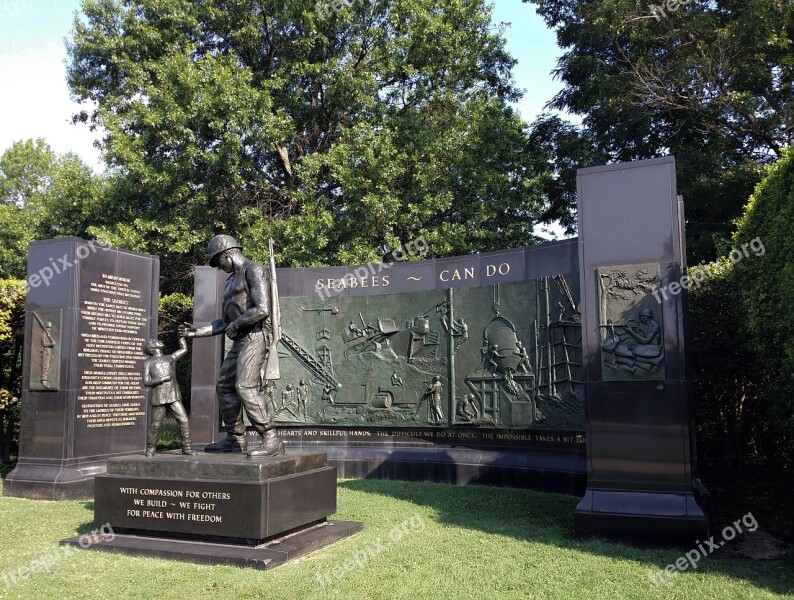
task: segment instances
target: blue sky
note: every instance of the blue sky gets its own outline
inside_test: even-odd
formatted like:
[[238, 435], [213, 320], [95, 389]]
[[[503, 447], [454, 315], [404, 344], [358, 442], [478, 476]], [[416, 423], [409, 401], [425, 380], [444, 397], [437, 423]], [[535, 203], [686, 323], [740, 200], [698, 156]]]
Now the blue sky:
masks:
[[[80, 0], [0, 0], [0, 112], [2, 119], [0, 126], [0, 154], [16, 140], [43, 137], [58, 154], [75, 151], [97, 171], [102, 169], [99, 153], [92, 145], [96, 136], [86, 125], [72, 125], [69, 118], [78, 108], [70, 99], [65, 80], [65, 39], [69, 34], [74, 14], [79, 8]], [[510, 22], [506, 34], [508, 50], [518, 61], [513, 73], [517, 86], [525, 91], [524, 98], [515, 105], [525, 121], [531, 122], [542, 110], [544, 105], [561, 87], [550, 75], [561, 52], [556, 43], [554, 34], [535, 13], [533, 7], [518, 0], [494, 0], [494, 22]]]

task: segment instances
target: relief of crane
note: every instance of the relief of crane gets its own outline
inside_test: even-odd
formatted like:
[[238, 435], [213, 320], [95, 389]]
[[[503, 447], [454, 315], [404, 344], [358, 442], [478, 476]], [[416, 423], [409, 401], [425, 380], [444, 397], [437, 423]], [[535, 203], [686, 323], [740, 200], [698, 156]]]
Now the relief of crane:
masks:
[[361, 324], [360, 328], [353, 320], [341, 333], [346, 345], [344, 352], [345, 358], [371, 350], [376, 351], [389, 346], [389, 337], [399, 332], [399, 328], [393, 318], [377, 318], [377, 325], [365, 321], [363, 315], [359, 313]]

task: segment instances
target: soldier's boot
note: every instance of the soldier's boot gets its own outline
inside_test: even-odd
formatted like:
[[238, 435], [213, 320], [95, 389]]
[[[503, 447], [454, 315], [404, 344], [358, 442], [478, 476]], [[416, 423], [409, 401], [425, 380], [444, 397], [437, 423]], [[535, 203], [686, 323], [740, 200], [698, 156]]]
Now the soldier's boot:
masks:
[[190, 438], [183, 438], [182, 443], [182, 455], [195, 456], [199, 454], [191, 449], [192, 447]]
[[149, 458], [153, 457], [155, 453], [155, 446], [151, 445], [147, 445], [145, 452], [145, 457]]
[[247, 440], [245, 434], [238, 435], [229, 434], [223, 439], [205, 446], [204, 451], [210, 453], [220, 453], [243, 452], [247, 451]]
[[270, 429], [262, 435], [262, 444], [258, 448], [250, 450], [247, 454], [248, 458], [253, 458], [271, 456], [277, 456], [285, 453], [284, 445], [283, 442], [274, 429]]

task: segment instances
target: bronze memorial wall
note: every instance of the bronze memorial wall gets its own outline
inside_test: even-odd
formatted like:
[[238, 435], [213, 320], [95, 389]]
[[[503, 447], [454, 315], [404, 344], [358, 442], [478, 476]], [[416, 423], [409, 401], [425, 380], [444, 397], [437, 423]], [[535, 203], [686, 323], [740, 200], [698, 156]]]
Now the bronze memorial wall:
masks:
[[[584, 408], [579, 301], [578, 249], [575, 239], [518, 249], [459, 257], [346, 267], [277, 270], [283, 333], [280, 347], [281, 379], [265, 386], [264, 394], [271, 400], [279, 430], [290, 447], [323, 448], [344, 476], [375, 476], [521, 485], [556, 491], [581, 492], [584, 488]], [[192, 430], [197, 442], [214, 441], [221, 432], [214, 386], [218, 373], [206, 370], [206, 364], [219, 365], [222, 340], [196, 340], [194, 344]], [[227, 275], [208, 267], [197, 267], [195, 321], [216, 319]]]
[[[708, 493], [698, 478], [686, 348], [686, 293], [660, 297], [657, 290], [677, 284], [685, 291], [686, 272], [683, 200], [677, 196], [674, 158], [657, 158], [578, 171], [579, 238], [483, 254], [356, 266], [275, 270], [282, 332], [278, 346], [280, 375], [260, 384], [292, 461], [313, 452], [327, 485], [321, 498], [311, 477], [290, 492], [292, 499], [324, 499], [316, 514], [329, 515], [336, 504], [333, 477], [366, 477], [515, 486], [582, 496], [572, 519], [576, 535], [687, 543], [708, 533]], [[203, 478], [190, 460], [203, 463], [246, 481], [260, 464], [236, 454], [220, 458], [144, 457], [148, 405], [141, 374], [145, 357], [141, 343], [156, 333], [158, 259], [71, 237], [30, 244], [19, 461], [5, 481], [3, 494], [53, 499], [92, 496], [95, 475], [112, 491], [142, 466], [170, 479]], [[237, 356], [239, 341], [194, 335], [190, 419], [193, 446], [186, 442], [185, 454], [212, 443], [212, 450], [243, 450], [242, 425], [230, 439], [222, 427], [216, 386], [225, 351]], [[182, 332], [213, 333], [206, 325], [221, 316], [227, 277], [245, 258], [232, 252], [219, 267], [196, 267], [193, 324], [182, 325]], [[265, 448], [247, 452], [253, 457], [283, 452], [281, 438], [256, 420]], [[420, 238], [394, 254], [402, 257], [429, 249]], [[258, 529], [226, 534], [262, 539], [268, 532]], [[236, 393], [257, 386], [256, 366]], [[122, 506], [108, 494], [99, 497], [107, 508]], [[265, 476], [258, 492], [270, 498]], [[128, 471], [105, 474], [107, 464]]]

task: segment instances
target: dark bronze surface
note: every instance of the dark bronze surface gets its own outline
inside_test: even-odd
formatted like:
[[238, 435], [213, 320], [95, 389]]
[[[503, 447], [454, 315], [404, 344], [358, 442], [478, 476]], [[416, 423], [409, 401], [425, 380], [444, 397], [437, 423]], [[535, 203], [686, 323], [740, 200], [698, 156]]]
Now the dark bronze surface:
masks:
[[52, 310], [48, 311], [31, 311], [31, 334], [28, 338], [28, 343], [32, 345], [29, 350], [30, 362], [29, 389], [37, 391], [57, 391], [60, 381], [61, 345], [62, 310]]
[[182, 401], [181, 393], [177, 380], [176, 361], [187, 353], [187, 345], [185, 339], [179, 336], [179, 349], [170, 355], [162, 355], [163, 342], [155, 339], [147, 340], [143, 345], [143, 353], [150, 357], [144, 362], [143, 371], [143, 384], [150, 389], [150, 402], [151, 406], [146, 448], [146, 456], [151, 457], [155, 454], [166, 412], [170, 412], [179, 427], [183, 454], [192, 455], [191, 440], [189, 425], [189, 419]]
[[[579, 494], [584, 490], [583, 424], [584, 412], [578, 364], [578, 255], [575, 239], [518, 249], [447, 259], [363, 266], [304, 269], [277, 269], [285, 338], [280, 347], [281, 378], [263, 391], [274, 403], [280, 430], [303, 431], [300, 442], [288, 435], [284, 439], [289, 448], [328, 450], [331, 462], [343, 476], [394, 477], [443, 481], [488, 483]], [[204, 444], [223, 436], [219, 423], [219, 406], [212, 387], [224, 347], [207, 339], [194, 340], [192, 419], [194, 436]], [[194, 321], [208, 321], [220, 315], [225, 275], [207, 267], [196, 267]], [[433, 394], [426, 394], [433, 377], [441, 377], [441, 424], [432, 418]], [[563, 439], [571, 441], [529, 443], [530, 453], [513, 454], [531, 431], [546, 440]], [[317, 284], [345, 279], [357, 282], [329, 293], [318, 293]], [[482, 355], [487, 334], [510, 352]], [[549, 377], [549, 355], [557, 365], [552, 382]], [[427, 447], [407, 454], [400, 449], [418, 444]], [[365, 432], [368, 437], [340, 436], [340, 432]], [[565, 359], [562, 340], [570, 341]], [[427, 313], [427, 325], [415, 322]], [[348, 444], [356, 446], [355, 451], [343, 452]], [[451, 443], [457, 451], [446, 452]]]
[[646, 264], [624, 265], [598, 268], [599, 325], [601, 337], [602, 377], [604, 381], [665, 381], [662, 311], [652, 295], [660, 286], [659, 262]]
[[[278, 425], [437, 427], [468, 426], [490, 429], [580, 429], [584, 422], [576, 265], [571, 259], [575, 244], [567, 242], [476, 256], [383, 265], [299, 270], [279, 269], [283, 337], [279, 349], [282, 376], [263, 392], [272, 403]], [[220, 311], [218, 289], [222, 282], [199, 267], [197, 271], [195, 310], [205, 318]], [[194, 360], [194, 389], [200, 392], [198, 419], [209, 413], [205, 391], [212, 377], [205, 362], [201, 369]], [[216, 360], [214, 347], [203, 347], [208, 359]]]
[[280, 321], [273, 249], [271, 242], [271, 271], [243, 256], [241, 248], [233, 238], [222, 233], [213, 237], [208, 244], [208, 255], [211, 266], [228, 275], [224, 286], [221, 315], [207, 324], [186, 323], [179, 326], [179, 335], [191, 338], [224, 336], [232, 342], [231, 347], [226, 350], [216, 380], [216, 393], [226, 437], [204, 447], [206, 452], [238, 452], [247, 450], [246, 425], [252, 426], [262, 437], [261, 446], [248, 451], [248, 457], [276, 456], [284, 453], [284, 446], [275, 429], [272, 401], [263, 393], [263, 379], [280, 377], [277, 366], [278, 356], [267, 349], [277, 344], [280, 330]]

